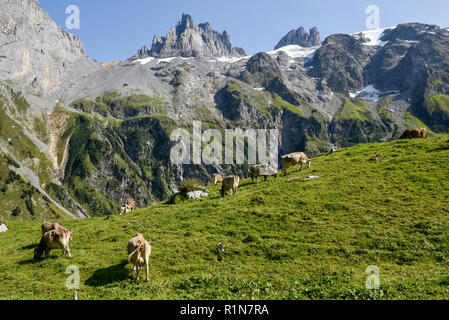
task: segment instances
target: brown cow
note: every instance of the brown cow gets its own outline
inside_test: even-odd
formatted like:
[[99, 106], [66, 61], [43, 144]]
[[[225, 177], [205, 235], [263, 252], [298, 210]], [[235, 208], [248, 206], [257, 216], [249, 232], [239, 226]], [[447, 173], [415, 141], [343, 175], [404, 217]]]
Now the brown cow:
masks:
[[139, 274], [144, 265], [146, 268], [146, 281], [149, 282], [149, 258], [152, 249], [150, 244], [146, 241], [142, 235], [138, 233], [129, 241], [127, 246], [128, 256], [128, 262], [133, 264], [133, 271], [137, 272], [136, 280], [139, 280]]
[[219, 182], [223, 182], [223, 176], [220, 174], [213, 174], [213, 180], [215, 185]]
[[59, 228], [66, 232], [69, 232], [69, 230], [60, 223], [58, 222], [46, 222], [41, 225], [42, 235], [49, 231], [54, 230]]
[[311, 161], [304, 152], [297, 152], [286, 155], [281, 158], [283, 166], [283, 171], [286, 176], [287, 174], [287, 170], [288, 168], [297, 164], [301, 164], [301, 172], [303, 168], [303, 164], [307, 164], [309, 169], [311, 166]]
[[134, 199], [130, 198], [126, 200], [125, 207], [123, 207], [122, 206], [120, 215], [132, 212], [132, 211], [137, 210], [137, 205]]
[[405, 132], [401, 135], [400, 139], [410, 139], [423, 138], [427, 138], [427, 130], [424, 128], [412, 128], [404, 131]]
[[67, 252], [69, 259], [71, 256], [70, 249], [68, 243], [72, 238], [72, 230], [64, 231], [61, 227], [53, 230], [46, 232], [42, 237], [40, 242], [38, 246], [34, 251], [34, 259], [36, 260], [40, 258], [44, 258], [49, 255], [52, 249], [63, 249], [63, 257]]
[[266, 181], [268, 176], [274, 176], [276, 179], [278, 175], [278, 171], [271, 167], [270, 164], [262, 164], [258, 165], [255, 165], [251, 167], [251, 178], [253, 183], [255, 178], [257, 183], [259, 175], [264, 177], [264, 181]]
[[223, 180], [222, 187], [220, 193], [223, 198], [228, 190], [233, 190], [233, 195], [235, 196], [237, 193], [240, 180], [240, 177], [236, 175], [232, 175], [227, 177]]

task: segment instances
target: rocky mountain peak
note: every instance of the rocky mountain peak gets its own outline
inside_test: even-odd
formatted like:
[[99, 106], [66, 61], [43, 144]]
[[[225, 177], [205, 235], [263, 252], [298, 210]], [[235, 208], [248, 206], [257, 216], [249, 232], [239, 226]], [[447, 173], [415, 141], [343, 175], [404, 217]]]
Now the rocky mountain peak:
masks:
[[312, 28], [308, 34], [304, 27], [301, 27], [296, 30], [291, 30], [287, 35], [283, 37], [275, 47], [275, 50], [288, 45], [298, 45], [304, 47], [312, 47], [317, 46], [321, 44], [321, 37], [317, 27]]
[[193, 20], [191, 16], [187, 14], [183, 14], [181, 20], [173, 27], [168, 31], [165, 37], [156, 35], [153, 40], [151, 50], [143, 46], [132, 59], [140, 59], [148, 57], [164, 58], [180, 56], [185, 57], [220, 57], [224, 56], [231, 57], [245, 56], [245, 52], [243, 49], [234, 47], [231, 42], [229, 34], [225, 31], [222, 33], [215, 31], [208, 22], [197, 25]]
[[73, 68], [85, 64], [80, 64], [79, 60], [89, 61], [86, 55], [82, 44], [78, 37], [58, 26], [42, 8], [37, 0], [15, 1], [0, 0], [0, 80], [5, 79], [11, 80], [24, 89], [40, 96], [49, 94], [61, 88], [64, 75]]

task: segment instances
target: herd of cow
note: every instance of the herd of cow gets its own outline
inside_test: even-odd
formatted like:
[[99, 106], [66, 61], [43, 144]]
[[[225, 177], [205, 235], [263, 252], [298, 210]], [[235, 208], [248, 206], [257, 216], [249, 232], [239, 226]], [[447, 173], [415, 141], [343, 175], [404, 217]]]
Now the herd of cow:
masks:
[[[69, 241], [72, 240], [72, 230], [68, 229], [58, 222], [47, 222], [41, 225], [42, 233], [42, 237], [38, 246], [34, 251], [34, 259], [46, 258], [52, 249], [63, 249], [63, 256], [67, 255], [71, 257], [70, 249], [68, 245]], [[145, 266], [146, 276], [146, 281], [149, 281], [149, 257], [152, 249], [150, 243], [140, 234], [136, 234], [128, 243], [127, 247], [128, 255], [128, 262], [133, 264], [133, 270], [137, 273], [136, 277], [138, 281], [140, 272]], [[220, 194], [223, 198], [227, 192], [232, 191], [234, 196], [236, 196], [240, 181], [240, 177], [236, 175], [231, 175], [224, 178], [221, 174], [213, 174], [213, 184], [222, 183]], [[286, 176], [288, 168], [301, 164], [301, 172], [304, 164], [311, 168], [311, 161], [304, 152], [295, 152], [282, 157], [281, 159], [283, 172]], [[272, 168], [270, 164], [259, 164], [251, 167], [251, 179], [257, 182], [259, 177], [263, 176], [266, 181], [268, 176], [278, 177], [278, 170]], [[423, 128], [407, 129], [399, 139], [427, 138], [427, 131]], [[121, 214], [130, 212], [137, 209], [136, 202], [132, 199], [128, 199], [122, 209]]]
[[[63, 249], [63, 258], [66, 254], [71, 257], [70, 249], [68, 244], [71, 239], [72, 241], [72, 230], [68, 229], [58, 222], [47, 222], [42, 224], [41, 228], [42, 232], [42, 237], [38, 246], [34, 251], [34, 260], [43, 259], [49, 255], [52, 249]], [[128, 262], [133, 264], [133, 269], [137, 274], [137, 280], [139, 280], [139, 273], [145, 266], [146, 276], [146, 281], [149, 281], [149, 257], [151, 253], [151, 246], [148, 241], [146, 241], [142, 235], [138, 233], [133, 238], [129, 240], [127, 247], [128, 253]]]
[[[41, 225], [42, 235], [39, 245], [34, 251], [34, 260], [46, 258], [52, 249], [63, 249], [63, 256], [67, 255], [71, 257], [70, 249], [68, 244], [72, 237], [72, 230], [68, 229], [58, 222], [47, 222]], [[147, 240], [140, 234], [136, 234], [128, 243], [127, 247], [128, 255], [128, 262], [133, 264], [133, 270], [137, 273], [136, 277], [138, 281], [140, 271], [145, 267], [147, 282], [149, 279], [149, 257], [151, 253], [151, 246]], [[232, 175], [225, 178], [221, 175], [215, 173], [214, 178], [214, 183], [222, 182], [221, 195], [224, 197], [227, 191], [232, 190], [235, 197], [240, 181], [240, 177], [236, 175]], [[301, 171], [304, 163], [310, 167], [311, 160], [302, 152], [298, 152], [282, 157], [283, 171], [287, 175], [287, 169], [296, 164], [301, 164]], [[262, 175], [265, 179], [269, 176], [277, 177], [278, 171], [270, 166], [270, 164], [264, 164], [251, 167], [251, 177], [253, 181]], [[131, 212], [137, 208], [135, 201], [129, 198], [121, 209], [121, 214]]]
[[[283, 156], [281, 160], [283, 167], [282, 169], [285, 175], [287, 175], [287, 169], [295, 165], [300, 164], [301, 166], [301, 172], [303, 169], [303, 165], [306, 164], [310, 169], [311, 161], [304, 152], [296, 152]], [[224, 178], [221, 174], [214, 174], [213, 177], [214, 184], [221, 182], [222, 186], [220, 193], [223, 198], [227, 192], [232, 191], [234, 196], [236, 195], [240, 181], [240, 177], [236, 175], [231, 175]], [[259, 164], [251, 167], [251, 178], [253, 183], [255, 178], [257, 183], [259, 177], [263, 176], [266, 182], [267, 177], [272, 176], [277, 178], [278, 174], [278, 170], [274, 169], [270, 164]]]

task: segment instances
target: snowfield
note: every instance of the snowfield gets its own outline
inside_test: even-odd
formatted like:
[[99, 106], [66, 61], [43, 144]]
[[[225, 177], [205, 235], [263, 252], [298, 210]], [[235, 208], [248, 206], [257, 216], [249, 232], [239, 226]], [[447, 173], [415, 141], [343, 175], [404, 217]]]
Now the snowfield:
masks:
[[376, 89], [375, 89], [373, 85], [369, 85], [366, 87], [361, 91], [354, 93], [350, 93], [350, 97], [360, 99], [373, 101], [377, 101], [383, 97], [387, 95], [392, 94], [399, 93], [399, 91], [382, 92]]
[[132, 62], [135, 63], [140, 63], [141, 65], [145, 65], [153, 61], [156, 61], [156, 64], [158, 64], [162, 62], [169, 63], [177, 59], [188, 60], [192, 58], [178, 57], [171, 57], [167, 58], [159, 59], [152, 57], [147, 57], [149, 58], [139, 59]]
[[385, 31], [387, 30], [396, 28], [396, 26], [393, 27], [383, 28], [380, 29], [363, 31], [358, 33], [351, 34], [351, 36], [358, 38], [363, 38], [369, 40], [368, 42], [364, 43], [364, 45], [371, 46], [378, 46], [383, 47], [389, 42], [387, 41], [382, 41], [381, 39], [384, 34]]
[[309, 47], [305, 48], [298, 45], [288, 45], [273, 51], [267, 52], [267, 54], [274, 55], [280, 53], [278, 52], [283, 52], [287, 54], [292, 59], [304, 59], [308, 60], [313, 59], [313, 57], [317, 49], [318, 49], [322, 46]]

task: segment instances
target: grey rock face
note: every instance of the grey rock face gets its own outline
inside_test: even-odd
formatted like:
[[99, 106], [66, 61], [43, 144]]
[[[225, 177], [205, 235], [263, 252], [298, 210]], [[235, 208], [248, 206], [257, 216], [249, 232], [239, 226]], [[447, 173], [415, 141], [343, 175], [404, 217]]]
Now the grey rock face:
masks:
[[25, 90], [41, 96], [48, 95], [61, 87], [65, 75], [81, 60], [87, 60], [83, 45], [77, 37], [58, 26], [40, 6], [37, 0], [0, 0], [0, 80], [12, 80]]
[[145, 46], [138, 51], [137, 55], [131, 59], [140, 59], [150, 57], [164, 58], [181, 56], [182, 57], [223, 57], [221, 56], [233, 57], [244, 56], [245, 52], [243, 49], [234, 47], [231, 42], [229, 34], [225, 31], [221, 34], [212, 29], [209, 23], [196, 25], [193, 21], [190, 15], [183, 14], [181, 21], [177, 24], [175, 28], [172, 27], [167, 33], [166, 37], [155, 36], [150, 50]]
[[298, 45], [304, 47], [312, 47], [317, 46], [321, 44], [321, 39], [320, 34], [317, 27], [312, 28], [308, 34], [303, 27], [298, 28], [300, 29], [295, 30], [291, 30], [287, 35], [283, 37], [275, 47], [275, 50], [288, 45]]
[[[448, 52], [449, 44], [449, 32], [437, 26], [413, 23], [401, 25], [385, 33], [383, 40], [389, 42], [386, 46], [377, 52], [368, 66], [368, 70], [375, 73], [373, 77], [377, 87], [385, 91], [389, 91], [393, 90], [410, 93], [422, 93], [431, 86], [433, 82], [437, 82], [440, 77], [449, 71], [449, 56]], [[449, 87], [447, 84], [442, 86], [438, 90], [439, 93], [447, 94]]]
[[320, 83], [329, 86], [335, 92], [348, 94], [352, 91], [362, 90], [364, 83], [364, 67], [369, 62], [370, 52], [368, 47], [364, 46], [362, 41], [348, 35], [338, 34], [327, 37], [321, 48], [319, 48], [315, 54], [310, 75], [320, 79]]

